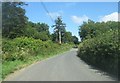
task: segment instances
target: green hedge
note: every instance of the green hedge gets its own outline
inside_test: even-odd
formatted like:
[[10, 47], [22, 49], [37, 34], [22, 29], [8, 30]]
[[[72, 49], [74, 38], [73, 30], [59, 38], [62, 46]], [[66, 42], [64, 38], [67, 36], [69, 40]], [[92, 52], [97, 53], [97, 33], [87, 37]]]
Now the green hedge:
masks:
[[120, 53], [120, 49], [118, 45], [119, 44], [118, 39], [118, 32], [117, 30], [115, 31], [109, 31], [104, 34], [102, 34], [94, 38], [88, 39], [83, 41], [79, 46], [78, 56], [82, 59], [88, 63], [100, 68], [103, 70], [115, 75], [119, 74], [118, 73], [118, 60], [120, 60], [120, 56], [118, 56]]

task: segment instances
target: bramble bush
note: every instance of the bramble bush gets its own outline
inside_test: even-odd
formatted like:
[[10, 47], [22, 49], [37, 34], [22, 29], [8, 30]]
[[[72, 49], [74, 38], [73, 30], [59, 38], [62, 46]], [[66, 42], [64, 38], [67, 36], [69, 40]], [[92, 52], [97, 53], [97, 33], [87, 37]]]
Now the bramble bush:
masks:
[[2, 59], [3, 63], [5, 61], [12, 61], [17, 60], [26, 61], [32, 57], [40, 55], [38, 56], [46, 56], [50, 54], [60, 50], [61, 49], [66, 49], [64, 48], [70, 49], [68, 48], [67, 47], [69, 45], [65, 45], [66, 46], [65, 48], [64, 45], [59, 45], [59, 44], [54, 43], [51, 41], [50, 40], [46, 41], [43, 42], [42, 40], [38, 39], [23, 37], [19, 37], [21, 38], [16, 38], [12, 40], [7, 40], [3, 39], [2, 47], [3, 55]]
[[120, 44], [118, 40], [118, 31], [116, 30], [111, 30], [105, 33], [100, 33], [102, 34], [98, 36], [93, 38], [84, 40], [79, 46], [78, 56], [86, 62], [102, 69], [103, 70], [108, 72], [117, 76], [118, 74], [118, 62], [119, 64], [118, 60], [120, 60], [120, 55], [119, 57], [120, 51], [120, 49], [118, 45]]

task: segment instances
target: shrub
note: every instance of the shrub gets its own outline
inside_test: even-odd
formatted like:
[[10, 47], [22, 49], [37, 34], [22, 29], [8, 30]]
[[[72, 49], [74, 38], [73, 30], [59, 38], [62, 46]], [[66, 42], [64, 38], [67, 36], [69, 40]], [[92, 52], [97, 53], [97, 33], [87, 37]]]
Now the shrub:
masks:
[[113, 74], [116, 75], [118, 74], [118, 58], [120, 61], [120, 56], [118, 56], [120, 53], [120, 49], [118, 45], [119, 44], [118, 39], [118, 31], [116, 30], [112, 31], [114, 30], [110, 31], [109, 31], [104, 34], [102, 34], [94, 38], [88, 39], [83, 41], [79, 46], [78, 56], [85, 61], [89, 63], [102, 69], [103, 70]]
[[2, 58], [3, 64], [3, 71], [2, 73], [3, 79], [9, 74], [12, 72], [13, 72], [18, 69], [20, 69], [26, 66], [27, 65], [28, 65], [39, 60], [42, 60], [49, 57], [61, 52], [65, 51], [71, 48], [73, 46], [69, 44], [62, 44], [60, 45], [49, 40], [47, 41], [42, 41], [38, 39], [29, 38], [25, 37], [19, 37], [21, 38], [16, 38], [12, 40], [5, 39], [1, 40], [3, 41], [2, 48], [3, 54], [2, 52], [3, 56]]
[[48, 56], [50, 54], [63, 49], [63, 50], [66, 49], [70, 49], [66, 47], [71, 47], [68, 45], [64, 45], [66, 44], [60, 45], [56, 44], [49, 40], [47, 41], [43, 41], [39, 39], [30, 38], [24, 37], [19, 37], [21, 38], [16, 38], [12, 40], [3, 40], [2, 48], [3, 52], [3, 58], [2, 56], [3, 60], [2, 58], [3, 63], [5, 61], [12, 61], [17, 60], [26, 61], [32, 57], [40, 55], [38, 56]]

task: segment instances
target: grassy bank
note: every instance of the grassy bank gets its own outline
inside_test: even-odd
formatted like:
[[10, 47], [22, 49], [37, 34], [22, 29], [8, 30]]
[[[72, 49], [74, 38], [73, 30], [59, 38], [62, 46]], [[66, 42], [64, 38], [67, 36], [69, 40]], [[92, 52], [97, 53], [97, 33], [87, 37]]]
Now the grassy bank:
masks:
[[18, 38], [11, 40], [3, 40], [3, 55], [2, 59], [3, 57], [2, 73], [3, 79], [8, 75], [11, 73], [12, 73], [16, 70], [18, 70], [31, 64], [38, 61], [51, 57], [59, 53], [61, 53], [68, 50], [73, 46], [69, 44], [64, 44], [60, 45], [52, 42], [51, 41], [47, 41], [43, 42], [41, 40], [37, 40], [32, 38], [21, 37], [23, 38]]

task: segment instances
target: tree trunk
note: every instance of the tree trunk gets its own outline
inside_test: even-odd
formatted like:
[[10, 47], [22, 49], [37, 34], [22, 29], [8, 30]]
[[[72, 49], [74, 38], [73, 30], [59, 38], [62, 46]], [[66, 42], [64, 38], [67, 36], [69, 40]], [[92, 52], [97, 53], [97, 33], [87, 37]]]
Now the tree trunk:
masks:
[[59, 30], [59, 44], [61, 44], [61, 32]]

